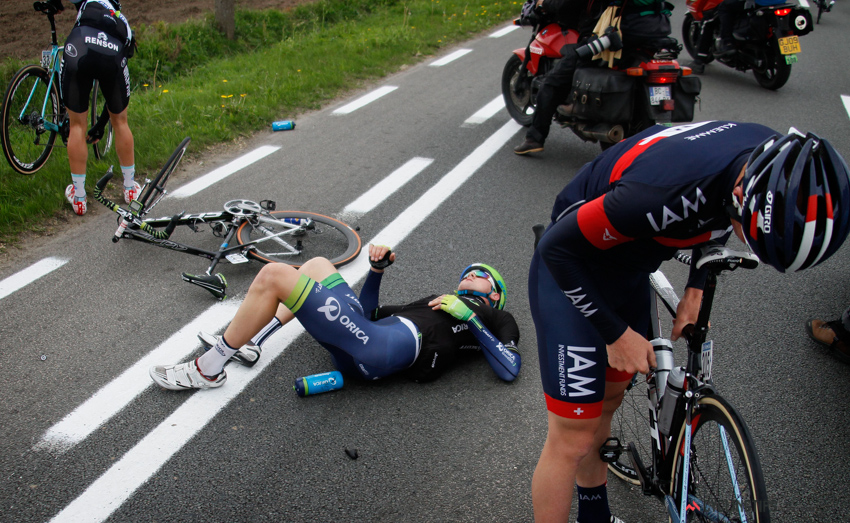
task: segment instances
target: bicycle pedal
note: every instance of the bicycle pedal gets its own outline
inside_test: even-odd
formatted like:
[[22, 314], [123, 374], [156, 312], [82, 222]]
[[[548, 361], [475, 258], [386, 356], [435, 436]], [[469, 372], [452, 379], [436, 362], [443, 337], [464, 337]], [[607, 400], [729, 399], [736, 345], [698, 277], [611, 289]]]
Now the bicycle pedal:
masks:
[[194, 275], [186, 273], [182, 273], [182, 279], [187, 282], [198, 286], [205, 289], [220, 301], [226, 299], [226, 290], [227, 284], [226, 280], [222, 274], [218, 273], [214, 275]]
[[624, 449], [621, 444], [618, 438], [614, 437], [609, 437], [600, 448], [599, 451], [600, 459], [606, 463], [612, 463], [617, 461]]

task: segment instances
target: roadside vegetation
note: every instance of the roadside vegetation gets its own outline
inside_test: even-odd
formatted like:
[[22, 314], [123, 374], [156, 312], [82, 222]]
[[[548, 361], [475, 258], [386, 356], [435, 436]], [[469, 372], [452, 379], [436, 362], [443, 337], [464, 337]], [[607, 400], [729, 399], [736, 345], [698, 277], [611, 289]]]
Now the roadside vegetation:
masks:
[[[320, 0], [283, 13], [278, 11], [237, 11], [237, 39], [231, 42], [217, 32], [211, 14], [205, 19], [174, 25], [162, 23], [136, 28], [140, 48], [130, 63], [133, 91], [129, 113], [136, 144], [137, 180], [152, 176], [184, 136], [192, 136], [192, 154], [219, 143], [237, 140], [269, 127], [273, 120], [297, 118], [298, 113], [318, 109], [325, 103], [368, 82], [440, 52], [442, 48], [471, 37], [492, 26], [506, 24], [519, 12], [520, 2], [483, 0], [476, 4], [458, 0], [378, 0]], [[57, 148], [44, 168], [33, 176], [18, 175], [0, 156], [0, 252], [19, 241], [23, 233], [43, 233], [56, 220], [75, 219], [63, 196], [70, 179], [65, 149]], [[112, 164], [120, 172], [114, 149], [104, 162], [89, 156], [87, 190], [90, 195], [98, 178]], [[23, 62], [7, 60], [0, 64], [0, 89], [5, 92], [6, 84]], [[98, 204], [89, 198], [89, 209]]]

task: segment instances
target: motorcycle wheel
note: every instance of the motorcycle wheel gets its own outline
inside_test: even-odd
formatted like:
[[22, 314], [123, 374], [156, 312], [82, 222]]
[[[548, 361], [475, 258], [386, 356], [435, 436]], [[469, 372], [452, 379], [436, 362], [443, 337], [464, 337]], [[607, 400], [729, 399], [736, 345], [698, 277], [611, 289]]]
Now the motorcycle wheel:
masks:
[[525, 76], [525, 85], [520, 87], [516, 93], [516, 84], [520, 79], [520, 68], [522, 64], [522, 60], [516, 55], [511, 55], [505, 66], [502, 76], [501, 87], [503, 96], [507, 110], [513, 119], [520, 124], [527, 127], [532, 123], [535, 106], [532, 100], [532, 77]]
[[[700, 26], [695, 21], [690, 13], [685, 15], [682, 28], [683, 41], [685, 48], [690, 56], [695, 60], [697, 57], [697, 51], [700, 34]], [[706, 64], [713, 61], [714, 57], [710, 54], [706, 57], [701, 60]]]
[[786, 63], [783, 55], [773, 51], [778, 48], [778, 43], [772, 39], [766, 44], [770, 47], [767, 51], [765, 59], [769, 65], [765, 69], [761, 71], [754, 69], [753, 73], [759, 85], [767, 89], [776, 90], [785, 85], [790, 77], [792, 65]]

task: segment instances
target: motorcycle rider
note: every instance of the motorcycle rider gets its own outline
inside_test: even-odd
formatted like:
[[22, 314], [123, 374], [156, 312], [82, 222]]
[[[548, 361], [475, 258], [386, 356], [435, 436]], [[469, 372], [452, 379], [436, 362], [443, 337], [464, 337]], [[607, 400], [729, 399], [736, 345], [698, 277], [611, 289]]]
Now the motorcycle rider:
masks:
[[[727, 57], [735, 54], [736, 50], [733, 33], [735, 17], [744, 10], [745, 3], [741, 0], [724, 0], [717, 8], [719, 26], [720, 40], [718, 46], [713, 53], [713, 57]], [[704, 73], [705, 65], [707, 63], [708, 51], [711, 44], [711, 40], [713, 35], [711, 31], [706, 31], [700, 37], [697, 47], [697, 57], [688, 64], [696, 75]]]
[[574, 73], [581, 61], [574, 51], [587, 42], [603, 12], [612, 5], [619, 8], [623, 43], [626, 48], [669, 36], [671, 29], [669, 18], [673, 5], [663, 0], [538, 0], [538, 4], [545, 15], [553, 16], [562, 27], [576, 29], [580, 34], [576, 44], [565, 45], [561, 52], [563, 56], [552, 71], [547, 74], [537, 93], [534, 116], [523, 143], [513, 149], [516, 154], [523, 155], [543, 151], [555, 111], [571, 92]]

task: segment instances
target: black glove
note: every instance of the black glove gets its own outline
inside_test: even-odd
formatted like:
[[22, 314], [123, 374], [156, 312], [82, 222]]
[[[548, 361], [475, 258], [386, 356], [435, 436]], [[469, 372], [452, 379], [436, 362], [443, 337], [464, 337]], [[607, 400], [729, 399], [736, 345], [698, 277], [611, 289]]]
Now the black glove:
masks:
[[370, 265], [374, 268], [379, 269], [384, 269], [391, 265], [394, 262], [389, 258], [392, 253], [392, 249], [388, 249], [384, 256], [380, 260], [376, 261], [371, 260], [371, 257], [369, 260]]

